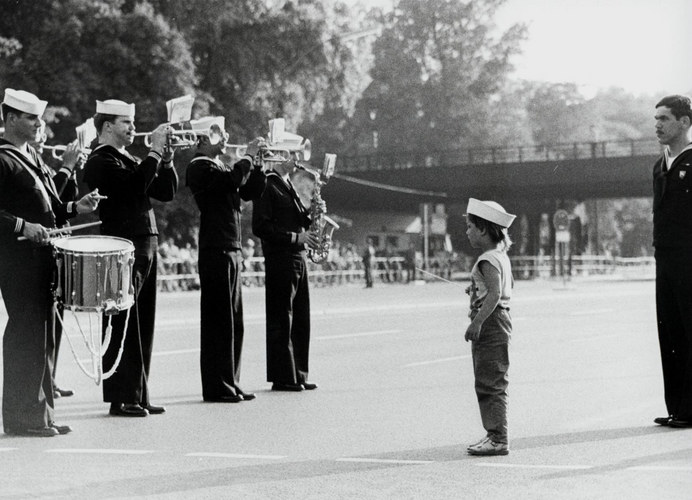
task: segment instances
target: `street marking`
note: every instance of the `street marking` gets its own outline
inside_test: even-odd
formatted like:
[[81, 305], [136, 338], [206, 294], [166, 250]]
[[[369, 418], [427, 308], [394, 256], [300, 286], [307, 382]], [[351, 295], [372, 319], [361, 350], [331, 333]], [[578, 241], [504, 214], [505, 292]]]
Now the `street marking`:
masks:
[[545, 469], [568, 470], [584, 470], [591, 469], [595, 466], [585, 465], [543, 465], [521, 464], [488, 463], [484, 462], [473, 464], [480, 467], [512, 468], [531, 469]]
[[383, 330], [381, 331], [376, 331], [345, 334], [334, 335], [328, 336], [314, 337], [313, 340], [331, 340], [347, 338], [354, 338], [359, 337], [380, 335], [396, 333], [400, 333], [402, 330]]
[[115, 449], [51, 449], [49, 450], [45, 450], [46, 453], [58, 453], [81, 454], [104, 454], [127, 455], [140, 455], [154, 453], [154, 451], [148, 450], [137, 450]]
[[264, 459], [277, 460], [281, 459], [286, 458], [285, 456], [273, 455], [262, 455], [242, 454], [224, 453], [202, 452], [198, 452], [194, 453], [188, 453], [184, 456], [195, 457], [227, 458], [250, 459]]
[[692, 466], [635, 466], [633, 467], [629, 467], [628, 470], [637, 471], [650, 471], [654, 472], [661, 471], [692, 471]]
[[19, 448], [11, 448], [7, 447], [9, 448], [0, 448], [0, 452], [4, 452], [17, 450]]
[[192, 354], [200, 352], [200, 348], [192, 348], [190, 349], [183, 349], [177, 350], [161, 351], [153, 352], [151, 356], [164, 356], [184, 354]]
[[473, 356], [469, 354], [470, 355], [465, 355], [443, 358], [426, 361], [410, 363], [411, 364], [404, 365], [404, 367], [410, 367], [421, 366], [439, 363], [451, 361], [455, 361], [459, 360], [468, 359]]
[[408, 460], [386, 459], [364, 458], [339, 458], [335, 460], [338, 462], [371, 463], [398, 464], [420, 464], [435, 463], [431, 460]]
[[596, 314], [602, 314], [614, 312], [614, 309], [610, 308], [606, 308], [608, 309], [593, 309], [585, 311], [575, 311], [570, 313], [570, 316], [582, 316]]
[[579, 338], [571, 339], [570, 342], [586, 342], [594, 340], [600, 340], [608, 338], [617, 337], [623, 335], [618, 333], [617, 333], [615, 334], [609, 334], [597, 335]]

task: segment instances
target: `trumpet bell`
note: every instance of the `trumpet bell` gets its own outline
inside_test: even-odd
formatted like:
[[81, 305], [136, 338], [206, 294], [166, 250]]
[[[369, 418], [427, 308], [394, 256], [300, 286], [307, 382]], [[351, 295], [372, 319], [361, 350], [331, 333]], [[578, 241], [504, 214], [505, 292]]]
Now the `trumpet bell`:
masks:
[[281, 161], [279, 162], [287, 161], [291, 158], [291, 154], [295, 154], [298, 160], [303, 161], [309, 161], [311, 157], [311, 143], [309, 139], [305, 139], [302, 143], [291, 142], [287, 142], [270, 144], [267, 150], [277, 154], [278, 155], [276, 161]]

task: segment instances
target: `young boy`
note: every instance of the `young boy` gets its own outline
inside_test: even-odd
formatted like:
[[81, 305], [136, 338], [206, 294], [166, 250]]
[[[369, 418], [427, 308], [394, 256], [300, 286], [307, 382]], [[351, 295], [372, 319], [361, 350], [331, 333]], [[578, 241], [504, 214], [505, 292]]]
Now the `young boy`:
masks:
[[483, 425], [488, 434], [478, 442], [468, 447], [467, 452], [472, 455], [507, 455], [509, 451], [507, 424], [507, 396], [509, 359], [508, 350], [512, 327], [509, 306], [513, 282], [510, 261], [507, 255], [511, 243], [507, 231], [516, 215], [508, 214], [498, 203], [470, 198], [467, 209], [467, 236], [472, 246], [483, 250], [472, 270], [471, 276], [472, 282], [467, 292], [470, 296], [470, 313], [471, 323], [466, 330], [465, 339], [472, 342], [472, 352], [476, 392]]

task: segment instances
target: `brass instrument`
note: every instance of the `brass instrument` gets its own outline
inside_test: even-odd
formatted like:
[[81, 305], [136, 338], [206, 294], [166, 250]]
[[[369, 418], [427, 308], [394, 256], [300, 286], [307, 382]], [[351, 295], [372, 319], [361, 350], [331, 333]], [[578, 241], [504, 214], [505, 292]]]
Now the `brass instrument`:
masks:
[[[282, 163], [290, 160], [294, 156], [299, 161], [309, 161], [311, 157], [311, 141], [299, 135], [285, 132], [285, 123], [284, 119], [274, 119], [269, 121], [270, 129], [267, 140], [261, 137], [256, 139], [258, 142], [258, 150], [255, 162], [267, 162]], [[225, 148], [234, 149], [237, 157], [244, 156], [247, 152], [248, 144], [234, 144], [226, 143]]]
[[[312, 262], [319, 263], [327, 258], [332, 244], [332, 237], [334, 230], [339, 229], [339, 225], [332, 219], [326, 215], [326, 205], [321, 196], [321, 189], [328, 181], [334, 171], [336, 159], [336, 154], [326, 154], [323, 167], [321, 173], [315, 173], [315, 187], [311, 198], [310, 211], [312, 221], [309, 230], [317, 235], [319, 239], [318, 248], [307, 248], [307, 256]], [[305, 169], [302, 165], [297, 164], [298, 168]]]
[[[62, 161], [65, 152], [68, 146], [66, 145], [51, 145], [41, 144], [40, 147], [44, 150], [49, 150], [54, 158]], [[88, 156], [91, 152], [91, 148], [80, 148], [80, 152]]]
[[[311, 142], [306, 138], [303, 143], [298, 145], [294, 143], [284, 143], [272, 144], [264, 142], [260, 144], [258, 154], [262, 157], [262, 161], [271, 162], [282, 163], [291, 159], [291, 153], [295, 154], [298, 160], [307, 161], [311, 158]], [[234, 149], [236, 156], [240, 157], [245, 155], [248, 148], [248, 144], [234, 144], [226, 143], [225, 148]], [[266, 155], [266, 153], [272, 153], [272, 155]]]
[[66, 145], [50, 145], [42, 144], [42, 149], [51, 151], [53, 158], [60, 160], [62, 160], [67, 147]]
[[[202, 135], [198, 131], [186, 130], [173, 130], [167, 133], [167, 146], [171, 148], [188, 148], [194, 146], [197, 141], [198, 135]], [[153, 132], [142, 132], [132, 134], [136, 137], [143, 137], [145, 146], [151, 147], [151, 136]]]

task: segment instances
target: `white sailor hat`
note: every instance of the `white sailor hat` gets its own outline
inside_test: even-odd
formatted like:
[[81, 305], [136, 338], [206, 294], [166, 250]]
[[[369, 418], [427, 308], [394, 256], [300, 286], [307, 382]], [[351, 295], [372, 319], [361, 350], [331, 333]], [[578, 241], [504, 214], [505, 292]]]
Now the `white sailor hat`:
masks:
[[44, 112], [47, 105], [47, 101], [40, 100], [38, 97], [31, 93], [24, 91], [7, 88], [5, 90], [3, 103], [19, 111], [33, 115], [41, 116]]
[[221, 116], [213, 116], [209, 117], [205, 117], [198, 119], [192, 120], [189, 122], [192, 130], [202, 131], [211, 129], [214, 125], [218, 127], [222, 133], [225, 132], [225, 117]]
[[496, 224], [502, 227], [506, 228], [510, 227], [517, 215], [507, 213], [501, 205], [492, 201], [481, 201], [470, 197], [467, 208], [467, 214], [471, 214]]
[[114, 99], [109, 99], [104, 101], [96, 100], [96, 113], [119, 116], [135, 116], [135, 104], [129, 104], [123, 101]]

